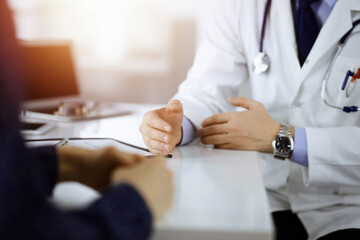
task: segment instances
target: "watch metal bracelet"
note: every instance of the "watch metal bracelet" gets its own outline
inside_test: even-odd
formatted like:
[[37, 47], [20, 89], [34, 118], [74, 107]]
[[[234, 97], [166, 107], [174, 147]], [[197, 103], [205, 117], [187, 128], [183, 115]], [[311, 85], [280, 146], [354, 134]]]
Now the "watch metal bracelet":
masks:
[[284, 135], [291, 136], [292, 138], [291, 128], [290, 126], [281, 124], [279, 132], [279, 135]]
[[[287, 125], [281, 124], [279, 132], [275, 139], [273, 141], [274, 157], [278, 159], [284, 160], [287, 158], [289, 158], [294, 148], [294, 142], [292, 136], [292, 129], [291, 127]], [[284, 137], [288, 139], [290, 146], [290, 150], [286, 152], [280, 152], [277, 148], [277, 142], [280, 141], [281, 137], [283, 139]]]

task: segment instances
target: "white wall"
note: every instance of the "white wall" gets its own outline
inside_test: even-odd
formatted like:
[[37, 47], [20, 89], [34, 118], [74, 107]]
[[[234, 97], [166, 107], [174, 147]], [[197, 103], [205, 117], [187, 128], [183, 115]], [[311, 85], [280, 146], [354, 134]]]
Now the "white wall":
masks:
[[53, 0], [9, 0], [15, 11], [18, 38], [25, 40], [37, 40], [48, 41], [61, 39], [69, 40], [73, 42], [77, 71], [82, 93], [90, 98], [114, 101], [131, 102], [164, 103], [176, 92], [179, 84], [185, 79], [187, 71], [192, 63], [195, 52], [199, 27], [205, 11], [205, 6], [210, 6], [213, 0]]

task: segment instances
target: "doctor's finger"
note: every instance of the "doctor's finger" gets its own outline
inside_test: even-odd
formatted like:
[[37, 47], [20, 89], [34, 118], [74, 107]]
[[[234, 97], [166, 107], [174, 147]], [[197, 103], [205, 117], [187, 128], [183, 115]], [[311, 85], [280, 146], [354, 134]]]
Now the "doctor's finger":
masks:
[[182, 113], [183, 111], [182, 105], [180, 101], [175, 99], [173, 101], [172, 99], [166, 107], [167, 110], [174, 113]]
[[158, 130], [159, 129], [153, 128], [148, 126], [148, 127], [145, 128], [141, 130], [144, 135], [149, 137], [150, 139], [157, 140], [157, 141], [165, 143], [169, 143], [169, 136], [166, 132]]
[[169, 153], [172, 149], [171, 149], [172, 147], [168, 144], [161, 142], [158, 141], [150, 138], [146, 136], [145, 135], [144, 139], [146, 143], [147, 146], [151, 152], [160, 155], [165, 155]]
[[233, 97], [228, 97], [228, 102], [232, 104], [233, 106], [237, 106], [242, 107], [248, 109], [250, 109], [252, 104], [251, 103], [249, 99], [242, 97], [235, 98]]
[[223, 124], [218, 124], [212, 125], [199, 129], [198, 134], [200, 137], [204, 137], [208, 136], [213, 135], [223, 134], [228, 132], [227, 129], [227, 124], [225, 123], [221, 123]]
[[162, 151], [157, 150], [149, 148], [149, 151], [153, 154], [159, 156], [165, 156], [169, 153], [165, 153]]
[[165, 121], [160, 118], [159, 115], [151, 112], [148, 112], [144, 118], [146, 119], [145, 121], [148, 126], [158, 129], [162, 131], [170, 132], [171, 130], [171, 126]]
[[218, 135], [213, 135], [201, 138], [201, 142], [204, 144], [211, 145], [220, 145], [225, 144], [229, 142], [228, 135], [226, 134], [220, 134]]
[[150, 148], [148, 148], [151, 153], [155, 155], [162, 156], [164, 156], [168, 154], [169, 153], [165, 153], [164, 151], [153, 149], [149, 147]]
[[232, 104], [233, 106], [242, 107], [248, 109], [248, 110], [254, 108], [259, 105], [259, 102], [243, 97], [233, 98], [235, 97], [229, 97], [228, 100], [228, 102]]
[[202, 122], [202, 127], [206, 127], [211, 125], [218, 124], [227, 123], [229, 121], [229, 117], [227, 113], [219, 113], [221, 114], [216, 114], [210, 117], [209, 117]]

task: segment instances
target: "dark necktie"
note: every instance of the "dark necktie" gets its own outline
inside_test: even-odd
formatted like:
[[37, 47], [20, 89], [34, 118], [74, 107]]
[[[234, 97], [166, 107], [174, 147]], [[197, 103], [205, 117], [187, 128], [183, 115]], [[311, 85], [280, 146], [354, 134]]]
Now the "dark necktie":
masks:
[[317, 22], [316, 17], [311, 7], [312, 3], [319, 0], [299, 0], [299, 5], [296, 11], [295, 16], [295, 24], [297, 39], [299, 54], [299, 59], [302, 66], [306, 59], [319, 33], [320, 29]]

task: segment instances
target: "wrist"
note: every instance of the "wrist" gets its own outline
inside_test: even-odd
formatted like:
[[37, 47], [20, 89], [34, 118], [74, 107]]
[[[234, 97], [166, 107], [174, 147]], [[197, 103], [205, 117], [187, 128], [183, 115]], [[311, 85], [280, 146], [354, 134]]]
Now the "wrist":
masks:
[[183, 137], [183, 127], [181, 127], [180, 136], [180, 138], [177, 142], [176, 146], [178, 146], [182, 143]]
[[272, 141], [275, 139], [279, 132], [281, 124], [276, 122], [275, 123], [271, 129], [271, 131], [269, 133], [269, 137], [266, 141], [266, 146], [264, 151], [261, 151], [265, 153], [269, 153], [273, 154], [273, 150]]
[[273, 141], [272, 142], [274, 158], [282, 160], [288, 159], [291, 157], [294, 147], [294, 127], [286, 125], [287, 124], [280, 124], [280, 129], [277, 135]]
[[59, 148], [57, 149], [58, 163], [58, 177], [57, 181], [58, 183], [62, 182], [73, 181], [77, 181], [76, 177], [78, 177], [76, 173], [76, 166], [74, 166], [74, 162], [69, 155], [69, 154], [66, 148]]
[[74, 181], [73, 172], [73, 167], [63, 158], [59, 157], [58, 170], [58, 180], [57, 178], [58, 183], [70, 181]]
[[[291, 135], [295, 146], [295, 127], [292, 126], [291, 129]], [[293, 151], [291, 151], [289, 155], [289, 159], [290, 159], [293, 153]]]

